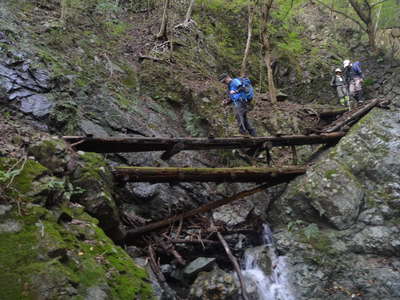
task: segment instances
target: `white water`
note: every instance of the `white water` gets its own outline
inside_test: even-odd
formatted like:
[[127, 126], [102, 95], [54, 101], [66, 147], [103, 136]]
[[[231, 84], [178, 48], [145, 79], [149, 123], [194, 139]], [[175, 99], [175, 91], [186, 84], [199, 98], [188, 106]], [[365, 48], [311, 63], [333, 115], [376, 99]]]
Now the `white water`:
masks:
[[245, 258], [245, 269], [243, 270], [243, 274], [246, 279], [247, 289], [251, 286], [256, 289], [256, 293], [251, 293], [251, 299], [266, 300], [296, 300], [292, 293], [288, 281], [288, 271], [285, 259], [285, 257], [276, 255], [276, 253], [272, 238], [272, 233], [268, 225], [264, 225], [263, 239], [267, 248], [268, 256], [270, 257], [272, 265], [272, 273], [267, 276], [257, 263], [257, 258], [251, 253], [246, 253]]

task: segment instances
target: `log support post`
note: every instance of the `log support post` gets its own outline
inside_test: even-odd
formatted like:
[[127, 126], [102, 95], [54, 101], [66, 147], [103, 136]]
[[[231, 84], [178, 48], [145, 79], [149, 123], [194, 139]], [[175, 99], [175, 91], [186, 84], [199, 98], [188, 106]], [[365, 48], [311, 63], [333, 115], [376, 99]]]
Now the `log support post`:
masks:
[[292, 153], [293, 157], [293, 165], [297, 165], [298, 161], [297, 150], [296, 151], [296, 146], [291, 146]]
[[179, 142], [179, 143], [174, 144], [171, 148], [166, 151], [161, 155], [161, 159], [165, 161], [170, 159], [172, 157], [177, 154], [185, 148], [185, 144], [183, 142]]

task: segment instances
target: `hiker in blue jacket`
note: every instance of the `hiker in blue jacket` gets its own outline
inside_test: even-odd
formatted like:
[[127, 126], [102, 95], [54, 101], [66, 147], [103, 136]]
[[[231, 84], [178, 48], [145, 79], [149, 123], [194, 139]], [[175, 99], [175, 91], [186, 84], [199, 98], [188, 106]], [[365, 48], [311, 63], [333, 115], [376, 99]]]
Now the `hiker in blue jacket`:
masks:
[[353, 63], [349, 60], [347, 59], [343, 61], [344, 71], [344, 75], [346, 83], [348, 87], [350, 96], [352, 96], [358, 103], [362, 103], [363, 101], [362, 85], [363, 79], [363, 74], [361, 69], [361, 65], [358, 61]]
[[228, 93], [229, 99], [223, 102], [227, 105], [233, 103], [235, 111], [235, 116], [238, 123], [240, 135], [241, 134], [245, 135], [248, 134], [252, 136], [256, 136], [256, 132], [254, 128], [249, 123], [247, 118], [247, 114], [249, 111], [249, 105], [254, 95], [254, 91], [252, 86], [250, 80], [246, 78], [232, 78], [228, 73], [224, 73], [220, 75], [219, 80], [224, 83], [228, 85]]

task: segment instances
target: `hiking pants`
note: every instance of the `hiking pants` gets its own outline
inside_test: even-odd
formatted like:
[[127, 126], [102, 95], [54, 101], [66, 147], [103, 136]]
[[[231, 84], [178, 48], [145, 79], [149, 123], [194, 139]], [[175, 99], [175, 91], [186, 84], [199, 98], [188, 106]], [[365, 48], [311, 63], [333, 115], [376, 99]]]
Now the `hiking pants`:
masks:
[[354, 77], [350, 82], [349, 88], [350, 94], [355, 100], [360, 101], [362, 100], [362, 78], [360, 77]]
[[346, 85], [336, 86], [338, 98], [340, 99], [345, 97], [348, 96], [348, 92], [347, 87]]
[[245, 101], [239, 101], [234, 104], [235, 112], [235, 116], [238, 123], [239, 129], [240, 134], [249, 134], [252, 136], [256, 136], [256, 132], [254, 128], [252, 128], [247, 118], [247, 114], [249, 110], [248, 105]]

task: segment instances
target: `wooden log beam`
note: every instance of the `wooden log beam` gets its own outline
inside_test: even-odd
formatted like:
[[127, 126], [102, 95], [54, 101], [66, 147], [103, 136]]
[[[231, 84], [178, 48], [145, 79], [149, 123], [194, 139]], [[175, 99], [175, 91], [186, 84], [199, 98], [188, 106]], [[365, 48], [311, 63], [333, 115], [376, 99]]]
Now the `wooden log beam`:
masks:
[[332, 133], [336, 131], [341, 131], [344, 126], [352, 124], [360, 119], [376, 106], [377, 106], [383, 101], [379, 99], [375, 99], [373, 100], [372, 100], [367, 104], [362, 107], [357, 111], [348, 117], [343, 120], [341, 120], [333, 125], [333, 126], [328, 128], [323, 131], [327, 133]]
[[344, 108], [342, 109], [333, 110], [329, 111], [327, 110], [318, 112], [320, 118], [323, 119], [327, 119], [334, 118], [347, 112], [348, 112], [348, 109], [346, 108]]
[[164, 168], [152, 167], [117, 167], [114, 175], [121, 180], [127, 182], [148, 182], [152, 183], [173, 182], [260, 182], [268, 182], [277, 180], [282, 182], [290, 180], [297, 176], [305, 173], [306, 169], [303, 167], [266, 168], [243, 167], [241, 168], [180, 168], [168, 167]]
[[244, 137], [222, 138], [150, 138], [146, 137], [110, 138], [100, 138], [76, 136], [64, 136], [64, 140], [71, 144], [74, 144], [74, 149], [84, 151], [102, 153], [142, 152], [153, 151], [167, 151], [166, 158], [175, 151], [192, 150], [229, 149], [249, 148], [258, 147], [266, 143], [271, 147], [305, 145], [334, 143], [338, 141], [346, 134], [342, 132], [337, 132], [333, 133], [328, 133], [317, 135], [288, 135], [268, 137], [254, 137], [248, 138]]
[[243, 191], [239, 193], [232, 196], [228, 197], [215, 201], [207, 203], [199, 207], [168, 218], [145, 225], [134, 229], [128, 230], [124, 240], [128, 243], [134, 243], [138, 236], [142, 235], [172, 224], [177, 221], [186, 219], [193, 216], [207, 212], [219, 207], [237, 200], [239, 200], [263, 191], [269, 187], [271, 187], [289, 181], [289, 179], [275, 178], [267, 183], [249, 190]]

